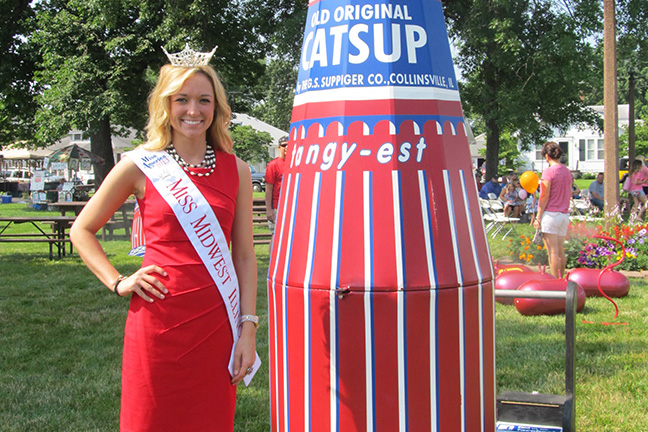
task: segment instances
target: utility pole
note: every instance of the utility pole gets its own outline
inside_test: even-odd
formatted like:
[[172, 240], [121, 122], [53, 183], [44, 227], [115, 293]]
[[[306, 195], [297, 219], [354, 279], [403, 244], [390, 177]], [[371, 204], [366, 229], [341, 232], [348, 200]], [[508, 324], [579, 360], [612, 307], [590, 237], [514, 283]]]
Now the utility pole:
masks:
[[604, 152], [605, 156], [604, 165], [604, 191], [605, 201], [604, 212], [609, 225], [610, 218], [606, 215], [611, 215], [619, 202], [619, 191], [618, 124], [617, 72], [616, 67], [616, 33], [615, 0], [604, 0]]
[[629, 163], [631, 164], [634, 160], [636, 155], [635, 150], [635, 83], [634, 72], [629, 70], [628, 87], [628, 93], [629, 115], [628, 135], [629, 157]]

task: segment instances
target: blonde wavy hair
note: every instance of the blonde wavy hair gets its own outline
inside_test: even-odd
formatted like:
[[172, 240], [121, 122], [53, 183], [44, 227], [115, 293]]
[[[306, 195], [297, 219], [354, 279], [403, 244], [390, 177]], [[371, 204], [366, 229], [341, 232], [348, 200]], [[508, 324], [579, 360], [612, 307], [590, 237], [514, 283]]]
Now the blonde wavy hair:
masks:
[[233, 142], [228, 130], [231, 116], [231, 110], [226, 100], [226, 93], [218, 76], [211, 66], [184, 67], [167, 64], [161, 68], [159, 77], [156, 85], [149, 97], [149, 120], [146, 127], [147, 133], [147, 142], [142, 145], [145, 149], [153, 151], [164, 150], [171, 142], [170, 107], [170, 98], [179, 91], [187, 79], [195, 74], [200, 73], [206, 76], [211, 82], [215, 98], [214, 118], [207, 131], [207, 143], [217, 150], [232, 153]]

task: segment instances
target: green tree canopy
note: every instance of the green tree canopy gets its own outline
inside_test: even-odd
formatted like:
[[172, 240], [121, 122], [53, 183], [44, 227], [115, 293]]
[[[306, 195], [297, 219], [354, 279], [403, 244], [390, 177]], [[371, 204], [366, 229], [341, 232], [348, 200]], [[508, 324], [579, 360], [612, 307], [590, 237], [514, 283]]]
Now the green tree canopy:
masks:
[[230, 127], [230, 133], [232, 137], [234, 146], [233, 147], [234, 153], [240, 158], [248, 163], [265, 162], [269, 161], [269, 156], [268, 147], [273, 141], [272, 136], [267, 132], [256, 131], [253, 127], [246, 125], [236, 125], [232, 124]]
[[101, 182], [114, 163], [111, 141], [111, 130], [114, 125], [142, 130], [146, 120], [146, 99], [150, 86], [146, 73], [148, 67], [158, 67], [162, 62], [155, 53], [155, 43], [148, 39], [150, 25], [137, 1], [127, 0], [70, 0], [41, 2], [37, 14], [38, 27], [33, 38], [43, 53], [43, 61], [36, 75], [37, 81], [45, 88], [38, 100], [39, 106], [36, 118], [38, 125], [38, 139], [45, 145], [53, 143], [73, 129], [84, 131], [91, 139], [91, 151], [99, 155], [106, 161], [106, 165], [94, 166], [97, 183]]
[[105, 165], [94, 167], [99, 183], [113, 166], [111, 131], [117, 125], [143, 131], [147, 116], [146, 100], [160, 66], [168, 61], [159, 47], [163, 46], [170, 52], [180, 51], [188, 41], [195, 50], [209, 50], [218, 44], [218, 49], [212, 61], [230, 94], [230, 102], [234, 109], [248, 109], [257, 97], [251, 90], [263, 71], [263, 66], [257, 60], [263, 53], [263, 48], [242, 10], [241, 1], [209, 0], [187, 4], [154, 0], [49, 0], [38, 4], [37, 16], [38, 28], [33, 38], [43, 53], [43, 62], [36, 76], [44, 90], [39, 98], [39, 108], [36, 119], [39, 126], [38, 137], [46, 145], [58, 140], [72, 129], [83, 130], [90, 138], [92, 151], [107, 160]]
[[256, 117], [283, 130], [289, 129], [294, 97], [294, 90], [298, 73], [298, 65], [301, 53], [301, 45], [307, 13], [307, 2], [292, 0], [270, 0], [265, 3], [266, 7], [258, 16], [260, 28], [269, 45], [269, 56], [263, 61], [266, 65], [266, 74], [258, 84], [260, 99], [253, 109], [252, 114]]
[[[635, 155], [639, 155], [648, 156], [648, 116], [644, 116], [640, 121], [636, 123], [635, 130]], [[619, 154], [622, 156], [627, 156], [629, 151], [628, 150], [628, 128], [624, 127], [619, 138]]]
[[258, 85], [264, 91], [263, 100], [256, 105], [252, 110], [252, 115], [282, 130], [288, 130], [290, 126], [294, 95], [294, 90], [298, 71], [294, 62], [289, 60], [280, 59], [268, 60], [265, 74], [260, 81]]
[[468, 117], [482, 117], [487, 131], [487, 178], [497, 174], [500, 148], [500, 137], [503, 133], [517, 131], [523, 143], [529, 145], [550, 136], [554, 128], [562, 129], [579, 122], [595, 123], [596, 115], [585, 108], [580, 93], [584, 83], [591, 79], [594, 61], [594, 50], [586, 40], [600, 29], [599, 19], [600, 7], [596, 0], [581, 0], [562, 3], [570, 7], [555, 7], [550, 0], [527, 1], [454, 0], [443, 2], [450, 36], [457, 46], [456, 61], [463, 71], [461, 91], [464, 108]]
[[0, 3], [0, 14], [3, 18], [3, 24], [0, 28], [0, 49], [2, 53], [2, 60], [0, 64], [0, 148], [5, 145], [24, 140], [31, 141], [34, 131], [33, 117], [36, 109], [36, 105], [33, 98], [38, 91], [33, 79], [35, 65], [39, 60], [38, 52], [29, 39], [34, 25], [34, 13], [28, 0], [5, 0]]

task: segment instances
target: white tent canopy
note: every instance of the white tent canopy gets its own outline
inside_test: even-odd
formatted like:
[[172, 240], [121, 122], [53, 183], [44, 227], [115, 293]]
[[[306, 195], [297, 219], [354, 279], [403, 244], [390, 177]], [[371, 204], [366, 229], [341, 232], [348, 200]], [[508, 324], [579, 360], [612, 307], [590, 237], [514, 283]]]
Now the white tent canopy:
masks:
[[17, 160], [38, 159], [42, 159], [49, 155], [51, 152], [50, 150], [40, 149], [35, 149], [19, 148], [11, 146], [6, 148], [0, 152], [0, 156], [7, 160]]

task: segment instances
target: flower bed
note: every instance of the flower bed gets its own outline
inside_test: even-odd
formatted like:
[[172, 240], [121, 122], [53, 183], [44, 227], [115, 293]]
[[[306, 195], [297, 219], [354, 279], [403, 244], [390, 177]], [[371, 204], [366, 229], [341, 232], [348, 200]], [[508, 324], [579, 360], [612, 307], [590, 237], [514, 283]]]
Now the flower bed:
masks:
[[[648, 223], [624, 224], [616, 225], [607, 231], [600, 225], [594, 226], [585, 222], [570, 223], [567, 239], [565, 243], [565, 251], [567, 259], [567, 268], [585, 267], [590, 268], [602, 268], [622, 259], [622, 249], [617, 243], [593, 237], [597, 235], [610, 237], [620, 241], [625, 249], [625, 257], [623, 261], [615, 270], [630, 270], [635, 271], [648, 269]], [[537, 246], [533, 244], [529, 236], [521, 235], [517, 238], [511, 239], [507, 245], [507, 252], [512, 260], [528, 264], [535, 264], [548, 265], [547, 254], [544, 246]]]

